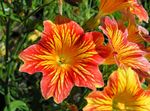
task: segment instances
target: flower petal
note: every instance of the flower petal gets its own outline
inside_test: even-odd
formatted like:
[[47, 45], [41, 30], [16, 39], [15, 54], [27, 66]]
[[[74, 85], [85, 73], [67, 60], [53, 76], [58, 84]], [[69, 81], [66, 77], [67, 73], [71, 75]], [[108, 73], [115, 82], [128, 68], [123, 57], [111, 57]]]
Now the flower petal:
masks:
[[83, 111], [112, 111], [112, 100], [109, 96], [109, 95], [106, 94], [108, 93], [98, 91], [94, 91], [90, 93], [86, 98], [87, 102], [88, 102], [87, 107], [86, 105], [83, 109]]
[[50, 97], [54, 97], [54, 101], [57, 103], [60, 103], [69, 95], [72, 88], [74, 84], [72, 80], [72, 78], [70, 74], [68, 73], [70, 72], [65, 71], [61, 69], [62, 70], [55, 70], [57, 69], [54, 70], [50, 73], [48, 75], [44, 75], [41, 81], [41, 88], [42, 94], [45, 99], [49, 99]]
[[136, 15], [138, 16], [136, 17], [138, 17], [140, 21], [144, 21], [148, 23], [149, 18], [148, 14], [144, 8], [143, 7], [143, 6], [137, 3], [134, 3], [132, 8], [131, 6], [130, 9], [131, 13], [132, 13]]
[[[103, 38], [104, 39], [100, 32], [90, 32], [90, 33], [86, 33], [79, 42], [80, 42], [80, 47], [78, 47], [78, 53], [76, 55], [76, 60], [79, 60], [75, 62], [77, 62], [72, 68], [74, 76], [72, 76], [75, 82], [75, 85], [82, 87], [87, 87], [94, 90], [97, 88], [95, 87], [101, 87], [105, 84], [103, 84], [102, 75], [100, 71], [99, 72], [98, 64], [101, 64], [104, 59], [100, 56], [96, 50], [96, 49], [98, 42], [100, 46], [103, 42]], [[99, 41], [98, 39], [99, 37]], [[97, 44], [95, 44], [96, 42]]]
[[96, 90], [96, 88], [99, 88], [103, 86], [104, 85], [101, 72], [99, 71], [98, 66], [98, 65], [87, 64], [87, 65], [84, 66], [83, 64], [83, 66], [81, 65], [77, 67], [75, 67], [73, 68], [73, 72], [74, 72], [72, 77], [75, 82], [75, 85], [81, 87], [87, 87], [93, 90]]
[[40, 64], [44, 61], [46, 60], [43, 59], [38, 57], [37, 55], [44, 55], [45, 49], [39, 45], [38, 44], [34, 44], [36, 45], [33, 45], [29, 47], [23, 51], [19, 54], [19, 58], [23, 60], [24, 62], [24, 63], [20, 68], [19, 70], [22, 72], [26, 72], [30, 74], [32, 74], [36, 72], [42, 72], [42, 71], [44, 68], [45, 67]]

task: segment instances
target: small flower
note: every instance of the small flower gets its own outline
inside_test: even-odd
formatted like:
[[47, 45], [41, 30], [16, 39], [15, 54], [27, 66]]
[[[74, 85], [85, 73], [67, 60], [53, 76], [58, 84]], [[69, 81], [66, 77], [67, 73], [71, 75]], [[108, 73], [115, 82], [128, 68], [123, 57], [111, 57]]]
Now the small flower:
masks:
[[28, 36], [28, 40], [33, 42], [37, 40], [41, 35], [41, 32], [37, 30], [34, 30], [34, 32], [31, 32], [33, 33]]
[[41, 87], [42, 95], [43, 95], [45, 99], [47, 99], [51, 97], [54, 97], [54, 101], [57, 103], [61, 103], [69, 94], [71, 90], [74, 85], [81, 87], [87, 87], [91, 89], [96, 90], [97, 87], [101, 87], [103, 86], [103, 82], [101, 72], [99, 71], [98, 64], [102, 62], [103, 59], [98, 54], [96, 50], [96, 45], [93, 40], [95, 34], [97, 35], [101, 34], [98, 32], [94, 32], [84, 33], [83, 29], [76, 23], [64, 17], [60, 16], [59, 15], [56, 19], [55, 24], [50, 21], [48, 21], [48, 20], [44, 22], [44, 31], [41, 39], [38, 43], [31, 46], [26, 49], [20, 53], [19, 57], [24, 61], [24, 64], [20, 67], [20, 71], [22, 72], [26, 72], [30, 74], [32, 74], [36, 72], [42, 72], [43, 76], [41, 82]]
[[[118, 24], [117, 23], [114, 19], [112, 21], [110, 18], [106, 17], [104, 21], [105, 26], [104, 24], [103, 28], [101, 25], [100, 28], [108, 38], [109, 43], [105, 46], [109, 49], [110, 49], [110, 52], [106, 58], [105, 56], [106, 60], [103, 62], [106, 64], [114, 64], [116, 63], [119, 67], [123, 66], [130, 67], [138, 71], [139, 70], [143, 71], [144, 72], [150, 72], [150, 65], [149, 61], [143, 56], [147, 53], [143, 51], [142, 51], [137, 44], [130, 42], [127, 39], [128, 33], [126, 29], [125, 32], [124, 32], [118, 28]], [[144, 74], [146, 75], [141, 75], [144, 76], [149, 76], [150, 74]]]
[[138, 76], [131, 68], [119, 68], [118, 70], [112, 73], [108, 81], [107, 85], [104, 89], [103, 91], [94, 91], [87, 96], [86, 99], [88, 103], [83, 110], [84, 111], [150, 111], [150, 91], [142, 89]]
[[5, 56], [6, 52], [6, 48], [4, 42], [0, 42], [0, 57], [1, 57]]

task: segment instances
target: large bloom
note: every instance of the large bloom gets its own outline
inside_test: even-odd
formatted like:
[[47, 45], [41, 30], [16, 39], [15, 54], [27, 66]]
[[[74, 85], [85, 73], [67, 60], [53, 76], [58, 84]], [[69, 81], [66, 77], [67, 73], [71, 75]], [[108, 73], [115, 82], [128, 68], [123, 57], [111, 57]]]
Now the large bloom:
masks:
[[70, 91], [74, 85], [82, 87], [87, 87], [94, 90], [98, 87], [102, 87], [103, 85], [102, 76], [98, 68], [98, 64], [102, 62], [103, 59], [99, 56], [95, 49], [96, 46], [93, 40], [95, 34], [97, 38], [101, 34], [97, 32], [91, 32], [84, 34], [83, 29], [76, 23], [75, 22], [63, 17], [58, 16], [60, 17], [57, 17], [55, 23], [53, 23], [50, 21], [45, 21], [44, 24], [44, 31], [41, 39], [38, 43], [31, 46], [26, 49], [22, 52], [21, 52], [19, 56], [24, 62], [24, 64], [20, 67], [20, 71], [25, 72], [32, 74], [36, 72], [42, 72], [43, 76], [41, 82], [41, 87], [42, 95], [43, 95], [45, 99], [47, 99], [51, 97], [54, 97], [55, 102], [59, 103], [61, 102], [69, 95]]
[[[127, 39], [128, 33], [126, 29], [125, 32], [124, 32], [118, 28], [118, 26], [117, 22], [113, 19], [111, 20], [110, 18], [106, 17], [104, 21], [105, 26], [101, 27], [100, 28], [108, 38], [108, 43], [106, 47], [111, 50], [110, 51], [110, 52], [106, 58], [107, 59], [103, 62], [106, 64], [116, 64], [121, 67], [122, 66], [131, 67], [137, 71], [139, 72], [139, 70], [143, 71], [144, 72], [150, 72], [150, 64], [148, 60], [144, 57], [145, 53], [145, 52], [141, 50], [137, 44], [130, 42]], [[144, 75], [141, 76], [150, 76], [146, 74]]]
[[88, 103], [86, 107], [82, 110], [85, 111], [150, 111], [150, 91], [142, 89], [139, 79], [136, 73], [130, 68], [125, 68], [121, 69], [121, 68], [116, 71], [112, 73], [108, 81], [107, 85], [104, 89], [103, 91], [94, 91], [87, 96], [86, 99]]

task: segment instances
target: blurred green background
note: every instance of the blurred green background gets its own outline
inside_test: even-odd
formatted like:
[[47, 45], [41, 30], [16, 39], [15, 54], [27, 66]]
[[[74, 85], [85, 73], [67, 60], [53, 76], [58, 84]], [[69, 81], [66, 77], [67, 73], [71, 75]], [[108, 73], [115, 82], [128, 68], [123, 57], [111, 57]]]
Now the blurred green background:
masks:
[[[86, 96], [90, 90], [85, 88], [80, 88], [74, 87], [71, 92], [70, 96], [62, 103], [58, 105], [53, 101], [53, 97], [45, 101], [41, 95], [40, 87], [41, 73], [38, 73], [33, 75], [29, 75], [26, 73], [22, 73], [18, 71], [19, 68], [22, 63], [22, 61], [18, 58], [18, 54], [24, 49], [30, 45], [36, 43], [40, 39], [40, 35], [43, 29], [43, 21], [48, 19], [53, 21], [56, 15], [58, 15], [58, 0], [0, 0], [0, 111], [41, 111], [78, 111], [76, 110], [82, 111], [82, 108], [86, 105], [86, 101], [84, 100], [84, 96]], [[77, 22], [82, 26], [91, 16], [93, 16], [98, 12], [99, 0], [65, 0], [63, 7], [63, 15]], [[104, 75], [104, 80], [107, 81], [109, 74], [117, 67], [111, 66], [101, 66], [100, 68]], [[145, 8], [150, 15], [150, 0], [141, 0], [141, 2]], [[150, 30], [150, 24], [142, 23], [143, 26]]]

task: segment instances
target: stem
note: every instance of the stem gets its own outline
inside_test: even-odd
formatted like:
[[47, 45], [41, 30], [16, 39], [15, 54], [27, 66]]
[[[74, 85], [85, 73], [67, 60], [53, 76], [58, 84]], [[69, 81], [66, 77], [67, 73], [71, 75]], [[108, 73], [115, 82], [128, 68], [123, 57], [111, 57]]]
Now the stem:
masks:
[[[6, 24], [6, 39], [5, 43], [6, 49], [5, 62], [6, 66], [7, 66], [9, 55], [8, 56], [9, 46], [9, 40], [10, 32], [9, 34], [10, 28], [10, 18], [8, 17]], [[9, 74], [8, 70], [10, 69], [7, 69], [8, 67], [6, 69], [7, 75], [6, 79], [5, 83], [6, 81], [5, 94], [5, 100], [8, 111], [10, 111], [10, 97], [9, 84]]]
[[59, 13], [61, 16], [62, 14], [62, 12], [63, 0], [58, 0]]
[[9, 33], [10, 23], [10, 19], [9, 17], [6, 23], [6, 38], [5, 42], [6, 50], [5, 61], [8, 62], [8, 56], [9, 42]]
[[3, 5], [2, 0], [0, 3], [1, 3], [1, 7], [2, 7], [3, 14], [5, 14], [4, 6]]

